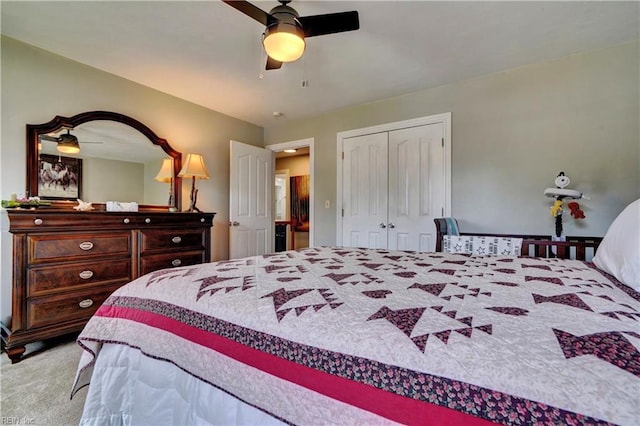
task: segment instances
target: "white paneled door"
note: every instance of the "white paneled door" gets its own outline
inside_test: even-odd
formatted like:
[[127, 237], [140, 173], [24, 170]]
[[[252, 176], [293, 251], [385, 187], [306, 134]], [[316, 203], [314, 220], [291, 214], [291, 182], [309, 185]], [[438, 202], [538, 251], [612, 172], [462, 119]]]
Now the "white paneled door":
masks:
[[388, 133], [381, 133], [354, 137], [345, 139], [343, 146], [343, 232], [342, 245], [352, 247], [387, 248], [387, 241], [388, 203], [387, 199], [388, 187]]
[[273, 225], [272, 208], [273, 186], [273, 151], [242, 143], [231, 140], [230, 147], [230, 209], [229, 213], [230, 221], [230, 259], [265, 254], [273, 251]]
[[443, 217], [445, 201], [445, 180], [443, 132], [441, 123], [427, 125], [389, 132], [389, 149], [388, 248], [400, 250], [431, 251], [435, 250], [435, 232], [434, 217]]
[[432, 219], [444, 215], [446, 199], [444, 131], [442, 122], [347, 138], [343, 142], [344, 156], [342, 178], [343, 188], [342, 245], [354, 247], [381, 248], [422, 251], [432, 251], [435, 247], [435, 227]]

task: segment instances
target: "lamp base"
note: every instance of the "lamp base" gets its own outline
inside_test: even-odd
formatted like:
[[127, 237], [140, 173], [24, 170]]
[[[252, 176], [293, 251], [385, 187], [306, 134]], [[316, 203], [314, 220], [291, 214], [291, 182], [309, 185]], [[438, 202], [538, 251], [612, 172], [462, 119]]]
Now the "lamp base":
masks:
[[201, 210], [196, 207], [196, 204], [198, 191], [195, 187], [195, 178], [192, 178], [192, 186], [190, 196], [190, 204], [189, 209], [185, 212], [201, 212]]
[[178, 211], [176, 207], [175, 208], [174, 198], [172, 190], [172, 187], [170, 187], [168, 205], [168, 211], [171, 212], [176, 212]]

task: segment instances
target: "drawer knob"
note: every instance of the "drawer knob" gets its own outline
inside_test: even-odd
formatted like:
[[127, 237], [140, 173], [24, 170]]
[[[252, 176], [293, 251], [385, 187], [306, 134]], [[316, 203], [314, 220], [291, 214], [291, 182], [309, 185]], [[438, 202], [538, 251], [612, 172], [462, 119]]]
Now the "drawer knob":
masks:
[[205, 218], [201, 218], [200, 220], [203, 224], [205, 222]]
[[92, 299], [85, 299], [79, 302], [79, 307], [84, 309], [87, 308], [91, 307], [93, 304], [94, 303]]
[[34, 224], [37, 225], [41, 225], [43, 224], [43, 220], [41, 218], [38, 218], [34, 219]]
[[79, 273], [79, 277], [82, 279], [89, 279], [93, 277], [94, 273], [90, 270], [86, 270]]
[[130, 219], [129, 218], [125, 218], [124, 220], [123, 218], [123, 222], [124, 224], [128, 224], [130, 223]]
[[171, 239], [171, 240], [173, 243], [178, 244], [181, 242], [181, 238], [180, 236], [176, 236]]
[[180, 266], [182, 262], [180, 259], [175, 259], [170, 263], [174, 266]]
[[151, 223], [151, 219], [149, 218], [145, 218], [145, 223], [147, 223], [147, 224]]
[[79, 248], [82, 250], [86, 251], [91, 250], [94, 246], [95, 245], [91, 242], [87, 241], [88, 242], [83, 242], [79, 244]]

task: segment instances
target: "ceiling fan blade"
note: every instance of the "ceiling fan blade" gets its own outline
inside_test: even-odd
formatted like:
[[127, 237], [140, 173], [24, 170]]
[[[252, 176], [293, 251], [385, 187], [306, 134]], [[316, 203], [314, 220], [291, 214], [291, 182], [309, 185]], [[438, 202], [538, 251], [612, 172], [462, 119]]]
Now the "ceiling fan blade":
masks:
[[266, 71], [267, 70], [279, 69], [281, 68], [283, 63], [272, 58], [267, 55]]
[[265, 26], [269, 26], [277, 20], [273, 16], [254, 5], [246, 1], [240, 0], [221, 0], [225, 3], [236, 9], [246, 15], [250, 17], [259, 22]]
[[305, 37], [310, 37], [336, 33], [355, 30], [359, 29], [359, 16], [357, 11], [336, 13], [301, 17], [300, 16], [299, 21], [304, 31]]
[[56, 142], [60, 141], [58, 137], [49, 136], [44, 134], [42, 135], [38, 135], [39, 139], [47, 141]]

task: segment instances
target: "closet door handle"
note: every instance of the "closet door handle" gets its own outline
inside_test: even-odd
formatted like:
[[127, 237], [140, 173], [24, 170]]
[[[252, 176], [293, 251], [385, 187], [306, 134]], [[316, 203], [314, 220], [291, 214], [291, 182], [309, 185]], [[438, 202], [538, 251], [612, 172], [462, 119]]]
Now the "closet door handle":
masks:
[[390, 229], [394, 229], [395, 228], [395, 224], [391, 222], [388, 224], [388, 226]]
[[386, 227], [387, 226], [383, 223], [380, 223], [379, 226], [380, 228], [385, 229]]

